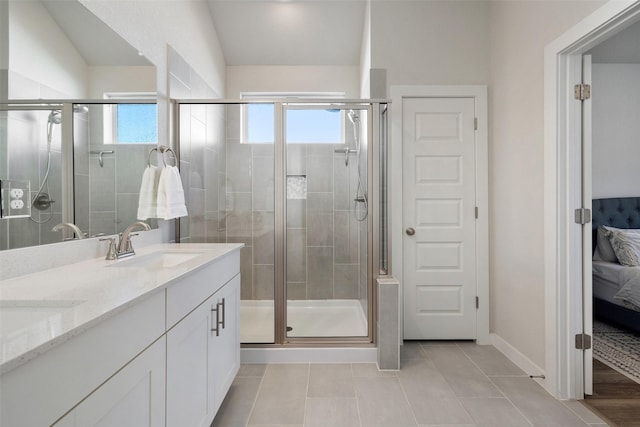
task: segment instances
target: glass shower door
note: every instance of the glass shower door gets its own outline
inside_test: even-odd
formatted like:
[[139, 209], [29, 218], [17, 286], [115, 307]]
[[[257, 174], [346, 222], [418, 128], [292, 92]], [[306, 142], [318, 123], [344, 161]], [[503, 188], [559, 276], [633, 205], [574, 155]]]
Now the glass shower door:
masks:
[[286, 316], [287, 338], [344, 337], [364, 337], [368, 335], [367, 314], [368, 289], [367, 200], [367, 153], [366, 132], [362, 123], [367, 117], [366, 110], [308, 104], [284, 106], [284, 126], [286, 161]]

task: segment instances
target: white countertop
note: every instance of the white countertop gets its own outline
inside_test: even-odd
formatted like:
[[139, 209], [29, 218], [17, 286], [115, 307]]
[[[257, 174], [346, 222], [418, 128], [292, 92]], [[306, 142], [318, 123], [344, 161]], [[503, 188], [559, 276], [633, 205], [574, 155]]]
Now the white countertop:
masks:
[[242, 247], [242, 244], [162, 244], [149, 246], [136, 250], [136, 255], [122, 260], [108, 261], [103, 258], [94, 259], [0, 281], [0, 374], [7, 372], [28, 361], [156, 292], [164, 289], [178, 278]]

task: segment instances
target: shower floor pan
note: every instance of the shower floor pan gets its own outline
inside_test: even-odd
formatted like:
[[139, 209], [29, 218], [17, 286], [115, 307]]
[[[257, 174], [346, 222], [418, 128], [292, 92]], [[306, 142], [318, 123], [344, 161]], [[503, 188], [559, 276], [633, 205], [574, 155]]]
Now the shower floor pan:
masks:
[[[292, 329], [287, 332], [287, 337], [360, 337], [367, 336], [367, 319], [359, 300], [289, 300], [287, 304], [287, 326]], [[272, 343], [274, 339], [274, 309], [272, 300], [242, 300], [240, 304], [240, 337], [242, 343]]]

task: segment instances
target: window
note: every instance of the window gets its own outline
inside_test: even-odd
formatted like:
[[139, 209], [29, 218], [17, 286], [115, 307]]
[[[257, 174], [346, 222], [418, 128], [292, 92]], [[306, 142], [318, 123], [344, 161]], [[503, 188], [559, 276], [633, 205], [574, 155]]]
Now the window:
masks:
[[[117, 104], [109, 104], [105, 105], [104, 114], [104, 125], [105, 143], [120, 144], [157, 144], [158, 140], [157, 109], [157, 104], [123, 103]], [[156, 93], [106, 93], [104, 99], [116, 99], [120, 100], [133, 99], [156, 99]]]
[[[305, 144], [309, 143], [341, 144], [345, 142], [345, 111], [333, 108], [328, 104], [324, 107], [321, 103], [312, 105], [306, 104], [296, 104], [291, 98], [335, 99], [344, 97], [343, 93], [276, 94], [272, 93], [243, 93], [240, 98], [265, 99], [287, 98], [288, 104], [285, 108], [285, 143]], [[273, 144], [275, 137], [275, 115], [274, 104], [270, 103], [243, 104], [241, 111], [241, 143], [254, 144], [266, 143]]]

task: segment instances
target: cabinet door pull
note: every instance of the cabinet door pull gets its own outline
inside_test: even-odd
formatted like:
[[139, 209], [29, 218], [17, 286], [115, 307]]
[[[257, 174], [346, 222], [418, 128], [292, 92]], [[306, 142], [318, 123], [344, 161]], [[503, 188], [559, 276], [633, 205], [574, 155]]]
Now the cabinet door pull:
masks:
[[[212, 323], [211, 332], [215, 332], [215, 336], [219, 336], [219, 326], [218, 328], [219, 322], [219, 314], [218, 305], [220, 304], [216, 304], [214, 309], [214, 307], [211, 308], [212, 318]], [[213, 312], [215, 312], [215, 324], [213, 321]]]
[[225, 311], [226, 302], [225, 304], [225, 298], [222, 298], [222, 303], [220, 304], [222, 308], [222, 319], [221, 323], [220, 323], [223, 329], [225, 329], [226, 309]]

